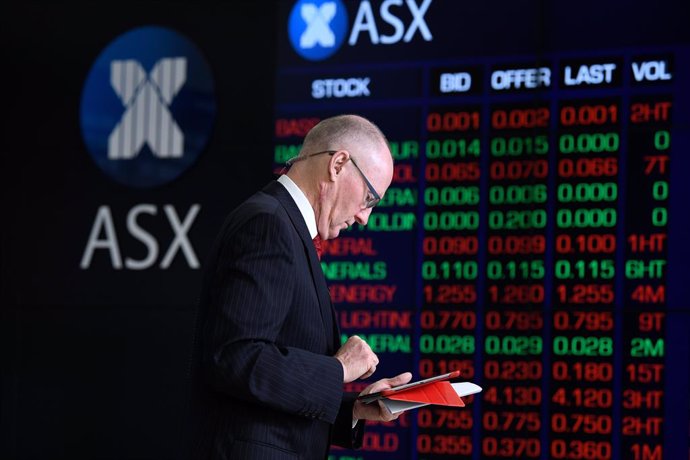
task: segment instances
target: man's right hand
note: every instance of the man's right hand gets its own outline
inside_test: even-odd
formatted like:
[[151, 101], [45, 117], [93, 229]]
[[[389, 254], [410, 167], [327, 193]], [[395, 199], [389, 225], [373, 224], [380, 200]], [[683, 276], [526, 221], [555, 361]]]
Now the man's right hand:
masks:
[[348, 383], [360, 378], [364, 379], [372, 375], [375, 371], [379, 360], [368, 344], [358, 336], [351, 336], [341, 348], [336, 352], [335, 357], [341, 362], [344, 372], [344, 383]]

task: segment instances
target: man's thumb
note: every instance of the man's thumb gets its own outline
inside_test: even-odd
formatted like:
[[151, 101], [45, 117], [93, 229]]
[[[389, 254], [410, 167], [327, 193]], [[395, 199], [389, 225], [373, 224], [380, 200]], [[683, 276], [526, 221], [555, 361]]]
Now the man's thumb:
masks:
[[411, 380], [412, 376], [413, 375], [409, 372], [404, 372], [394, 377], [389, 379], [389, 383], [392, 387], [401, 385], [407, 383]]

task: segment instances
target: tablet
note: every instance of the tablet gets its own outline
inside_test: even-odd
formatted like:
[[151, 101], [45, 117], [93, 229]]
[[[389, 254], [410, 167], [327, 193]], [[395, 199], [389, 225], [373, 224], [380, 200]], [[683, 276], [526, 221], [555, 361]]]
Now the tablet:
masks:
[[432, 383], [458, 377], [460, 375], [460, 371], [454, 371], [452, 372], [405, 384], [378, 392], [359, 396], [358, 399], [364, 403], [370, 403], [379, 399], [389, 396], [398, 392], [418, 387]]

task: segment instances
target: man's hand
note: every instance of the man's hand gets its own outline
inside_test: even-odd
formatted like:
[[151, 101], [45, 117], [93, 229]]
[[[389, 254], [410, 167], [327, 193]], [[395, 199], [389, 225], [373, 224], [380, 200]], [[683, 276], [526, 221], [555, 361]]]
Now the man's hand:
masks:
[[372, 375], [375, 371], [379, 360], [368, 344], [358, 336], [351, 336], [343, 346], [336, 352], [335, 357], [341, 362], [344, 372], [344, 383], [348, 383], [360, 378], [364, 379]]
[[[364, 419], [369, 420], [382, 421], [386, 422], [397, 419], [402, 412], [393, 415], [380, 400], [369, 404], [365, 404], [358, 400], [356, 400], [353, 409], [353, 418], [356, 420]], [[360, 396], [381, 391], [407, 383], [411, 380], [412, 376], [411, 372], [406, 372], [391, 378], [384, 378], [370, 385], [361, 392]]]

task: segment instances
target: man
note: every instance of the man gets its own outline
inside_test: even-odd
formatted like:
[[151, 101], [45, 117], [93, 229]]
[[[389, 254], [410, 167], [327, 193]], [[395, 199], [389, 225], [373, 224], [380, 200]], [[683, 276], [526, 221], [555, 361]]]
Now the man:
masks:
[[[218, 238], [206, 269], [198, 322], [196, 392], [200, 402], [197, 428], [202, 432], [195, 450], [207, 459], [326, 459], [330, 443], [350, 448], [360, 447], [363, 434], [363, 419], [388, 421], [396, 418], [380, 403], [366, 405], [356, 400], [357, 393], [343, 393], [343, 384], [373, 375], [379, 359], [365, 342], [355, 335], [340, 347], [338, 326], [313, 238], [331, 239], [356, 222], [365, 226], [372, 211], [391, 183], [394, 163], [385, 137], [373, 123], [357, 115], [342, 115], [322, 120], [306, 135], [299, 155], [293, 161], [289, 171], [244, 202], [229, 215]], [[404, 373], [389, 379], [382, 379], [367, 387], [362, 395], [409, 382], [411, 373]]]

